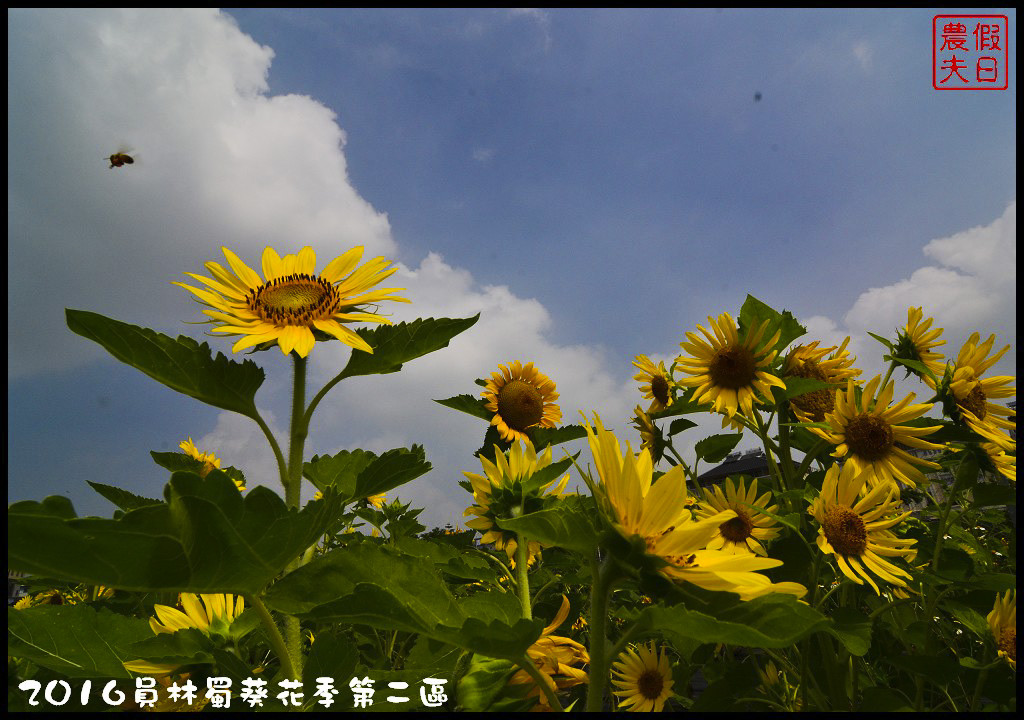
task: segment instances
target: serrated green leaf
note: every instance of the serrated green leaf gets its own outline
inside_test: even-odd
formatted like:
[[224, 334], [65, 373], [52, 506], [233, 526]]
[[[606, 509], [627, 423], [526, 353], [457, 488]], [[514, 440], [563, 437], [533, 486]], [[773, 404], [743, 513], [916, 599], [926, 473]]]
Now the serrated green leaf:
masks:
[[682, 604], [669, 607], [651, 605], [640, 612], [637, 619], [640, 629], [648, 632], [667, 630], [704, 643], [720, 643], [750, 647], [771, 648], [787, 647], [814, 632], [830, 627], [830, 620], [791, 595], [774, 593], [719, 609], [708, 608], [703, 612], [688, 609]]
[[546, 447], [559, 444], [586, 437], [586, 430], [580, 425], [564, 425], [554, 428], [532, 427], [527, 430], [527, 434], [538, 452]]
[[126, 490], [112, 486], [90, 481], [86, 481], [95, 491], [121, 509], [127, 511], [142, 507], [149, 505], [157, 505], [162, 503], [162, 501], [143, 497], [134, 494]]
[[593, 499], [579, 496], [566, 496], [553, 507], [511, 519], [502, 519], [497, 522], [501, 528], [524, 534], [530, 539], [548, 546], [555, 546], [585, 554], [589, 557], [598, 543], [598, 532], [593, 523]]
[[667, 436], [671, 437], [681, 432], [694, 427], [697, 427], [697, 423], [685, 418], [678, 418], [670, 424]]
[[322, 491], [332, 487], [347, 503], [389, 491], [422, 475], [431, 469], [431, 464], [426, 460], [423, 446], [413, 445], [411, 449], [395, 448], [379, 456], [374, 453], [362, 450], [342, 451], [334, 455], [316, 456], [304, 464], [303, 475]]
[[163, 590], [215, 593], [251, 593], [260, 590], [318, 538], [340, 513], [341, 501], [334, 495], [307, 504], [301, 511], [287, 509], [281, 498], [265, 487], [256, 487], [242, 498], [232, 480], [216, 470], [204, 480], [190, 473], [176, 473], [165, 490], [167, 503], [137, 508], [116, 519], [66, 517], [66, 507], [49, 499], [42, 504], [26, 501], [9, 507], [9, 566], [25, 571], [95, 585], [140, 591]]
[[447, 407], [460, 411], [489, 422], [495, 414], [486, 408], [486, 401], [482, 398], [467, 394], [461, 394], [453, 397], [434, 401]]
[[250, 360], [239, 363], [230, 360], [219, 352], [215, 359], [208, 345], [183, 336], [174, 339], [152, 330], [120, 322], [92, 312], [66, 309], [67, 324], [72, 331], [101, 345], [117, 359], [136, 368], [170, 388], [215, 407], [236, 412], [251, 418], [258, 417], [254, 398], [265, 377], [263, 370]]
[[147, 620], [124, 617], [104, 609], [98, 611], [90, 605], [79, 604], [57, 606], [43, 605], [23, 610], [8, 609], [8, 655], [26, 658], [40, 665], [72, 678], [127, 678], [132, 677], [121, 663], [134, 658], [126, 648], [136, 642], [153, 636]]
[[475, 324], [479, 318], [479, 314], [470, 318], [429, 318], [370, 328], [360, 328], [355, 331], [375, 350], [372, 354], [354, 349], [348, 363], [340, 374], [339, 379], [360, 375], [390, 373], [399, 371], [404, 363], [447, 346], [452, 338]]
[[431, 564], [389, 548], [366, 542], [359, 542], [330, 552], [286, 576], [271, 587], [266, 596], [267, 605], [275, 610], [315, 620], [366, 624], [380, 629], [414, 632], [475, 652], [498, 658], [516, 659], [539, 637], [542, 626], [540, 621], [517, 620], [514, 624], [493, 616], [493, 611], [501, 605], [489, 604], [483, 618], [470, 614], [484, 607], [479, 601], [464, 603], [456, 600]]
[[695, 444], [695, 451], [698, 457], [703, 460], [710, 463], [717, 463], [721, 461], [729, 454], [742, 438], [742, 434], [716, 434], [703, 439]]

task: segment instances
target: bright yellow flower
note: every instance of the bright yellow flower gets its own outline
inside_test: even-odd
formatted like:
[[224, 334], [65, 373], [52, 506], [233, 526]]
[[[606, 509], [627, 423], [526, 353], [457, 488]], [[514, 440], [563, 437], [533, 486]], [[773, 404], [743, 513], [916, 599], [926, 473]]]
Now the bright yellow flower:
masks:
[[634, 410], [634, 419], [632, 423], [640, 433], [642, 443], [641, 449], [650, 451], [653, 461], [656, 463], [661, 459], [664, 448], [664, 441], [659, 430], [654, 425], [650, 415], [643, 411], [641, 406], [638, 404]]
[[663, 362], [659, 362], [656, 366], [646, 355], [637, 355], [632, 365], [641, 371], [632, 377], [641, 383], [640, 390], [644, 398], [653, 400], [647, 412], [658, 412], [667, 408], [672, 404], [671, 388], [673, 384]]
[[[830, 384], [837, 385], [861, 374], [859, 369], [852, 367], [857, 357], [850, 356], [846, 349], [850, 339], [848, 336], [839, 347], [833, 346], [818, 349], [818, 341], [796, 347], [787, 356], [783, 369], [783, 377], [800, 377], [813, 379]], [[826, 414], [834, 410], [835, 388], [821, 388], [790, 399], [790, 403], [798, 417], [805, 422], [821, 422]]]
[[366, 498], [367, 503], [376, 509], [380, 510], [384, 504], [386, 500], [386, 493], [379, 493], [381, 494], [371, 495]]
[[214, 261], [205, 264], [214, 279], [191, 273], [186, 274], [204, 284], [208, 289], [197, 288], [178, 282], [174, 283], [188, 290], [211, 309], [202, 311], [214, 322], [224, 323], [211, 331], [242, 336], [232, 348], [233, 352], [265, 343], [276, 343], [285, 356], [294, 350], [301, 357], [308, 357], [315, 342], [314, 330], [327, 334], [354, 348], [370, 353], [374, 350], [356, 333], [344, 327], [344, 323], [361, 322], [391, 323], [377, 313], [360, 311], [362, 307], [384, 301], [410, 302], [393, 294], [401, 288], [370, 290], [396, 271], [384, 257], [378, 257], [356, 270], [364, 247], [355, 247], [336, 258], [317, 276], [314, 250], [307, 245], [296, 255], [287, 255], [282, 259], [272, 247], [265, 248], [262, 258], [263, 279], [227, 248], [222, 249], [231, 269], [226, 269]]
[[[585, 647], [572, 639], [551, 634], [568, 618], [570, 606], [567, 596], [563, 595], [561, 607], [553, 620], [544, 630], [536, 642], [527, 649], [527, 655], [539, 671], [546, 684], [555, 691], [564, 689], [588, 682], [588, 675], [581, 667], [589, 663], [589, 656]], [[546, 696], [526, 671], [520, 668], [509, 680], [509, 684], [527, 684], [532, 686], [526, 697], [537, 697], [543, 709], [550, 709], [550, 704]]]
[[983, 442], [980, 447], [986, 452], [989, 459], [997, 472], [1014, 482], [1016, 481], [1015, 456], [1007, 453], [1004, 449], [995, 443]]
[[693, 357], [681, 355], [675, 360], [682, 371], [694, 377], [677, 381], [680, 386], [697, 387], [694, 398], [697, 402], [712, 402], [714, 412], [725, 413], [727, 422], [736, 414], [751, 415], [754, 403], [763, 400], [770, 403], [772, 399], [770, 387], [775, 386], [785, 390], [785, 383], [767, 371], [776, 355], [772, 348], [781, 336], [779, 330], [766, 342], [761, 342], [770, 321], [765, 320], [758, 328], [751, 329], [741, 341], [735, 321], [728, 313], [724, 313], [715, 320], [708, 316], [711, 332], [698, 324], [698, 330], [705, 336], [706, 341], [690, 331], [686, 333], [688, 341], [680, 343], [681, 348]]
[[667, 699], [672, 695], [673, 681], [668, 658], [664, 648], [659, 651], [651, 644], [627, 648], [612, 665], [612, 684], [619, 689], [613, 692], [619, 698], [619, 709], [625, 708], [632, 712], [661, 712]]
[[1016, 613], [1015, 590], [1009, 590], [1002, 596], [997, 595], [993, 609], [986, 618], [998, 648], [998, 655], [1006, 659], [1014, 671], [1016, 670]]
[[835, 463], [826, 473], [820, 495], [808, 509], [819, 525], [817, 544], [822, 553], [834, 555], [843, 574], [858, 584], [868, 583], [880, 595], [879, 587], [872, 578], [871, 574], [891, 584], [906, 587], [906, 582], [902, 578], [911, 579], [910, 573], [893, 564], [885, 558], [901, 557], [911, 561], [917, 552], [909, 547], [917, 540], [898, 538], [891, 530], [911, 513], [898, 514], [900, 505], [899, 495], [895, 485], [884, 482], [869, 483], [870, 470], [861, 470], [848, 460], [841, 468]]
[[736, 555], [719, 550], [705, 549], [723, 523], [737, 516], [731, 509], [695, 521], [688, 506], [683, 470], [677, 464], [652, 484], [653, 469], [650, 454], [645, 450], [635, 456], [629, 446], [623, 454], [615, 436], [605, 429], [595, 413], [595, 428], [584, 425], [601, 483], [595, 490], [599, 506], [612, 526], [627, 540], [637, 535], [644, 540], [648, 553], [668, 563], [660, 572], [677, 581], [684, 580], [707, 589], [735, 592], [745, 601], [774, 591], [803, 596], [807, 589], [795, 583], [772, 583], [757, 571], [781, 565], [781, 561], [749, 555]]
[[[554, 479], [523, 497], [523, 483], [539, 471], [551, 464], [552, 449], [549, 445], [538, 458], [531, 442], [527, 440], [521, 444], [514, 441], [506, 457], [496, 445], [494, 463], [481, 454], [480, 459], [485, 475], [463, 472], [471, 484], [476, 505], [471, 506], [464, 512], [464, 516], [477, 515], [465, 525], [482, 533], [481, 542], [485, 544], [493, 543], [498, 550], [505, 550], [512, 567], [516, 566], [517, 537], [515, 533], [503, 530], [495, 524], [496, 519], [513, 517], [513, 508], [519, 508], [523, 514], [533, 511], [529, 505], [539, 505], [544, 496], [561, 496], [569, 479], [568, 473], [556, 484]], [[529, 566], [540, 553], [541, 545], [534, 541], [528, 541]]]
[[708, 549], [718, 549], [735, 554], [752, 553], [763, 556], [768, 555], [761, 542], [775, 538], [779, 533], [778, 524], [758, 509], [764, 509], [774, 513], [777, 509], [776, 505], [768, 506], [770, 491], [757, 498], [757, 479], [753, 480], [748, 491], [744, 479], [739, 479], [735, 485], [732, 478], [727, 478], [724, 495], [720, 486], [705, 489], [704, 501], [696, 511], [698, 518], [710, 517], [729, 509], [736, 513], [735, 517], [722, 523], [707, 545]]
[[992, 398], [1015, 397], [1014, 376], [981, 377], [1009, 350], [1010, 345], [988, 358], [995, 341], [995, 334], [979, 346], [980, 334], [973, 333], [961, 350], [951, 370], [950, 390], [955, 397], [957, 405], [969, 427], [1009, 451], [1016, 443], [1003, 430], [1013, 430], [1017, 426], [1007, 418], [1015, 413], [1007, 407], [990, 402]]
[[[919, 361], [938, 377], [942, 377], [944, 366], [943, 356], [939, 353], [932, 352], [932, 348], [944, 345], [945, 341], [938, 341], [944, 329], [938, 328], [930, 330], [933, 320], [932, 318], [923, 319], [923, 309], [919, 307], [909, 307], [908, 312], [908, 321], [903, 331], [897, 334], [896, 350], [895, 355], [901, 358]], [[924, 376], [925, 381], [930, 383], [930, 378]]]
[[561, 419], [561, 410], [554, 402], [559, 396], [554, 382], [533, 367], [532, 361], [524, 366], [518, 361], [506, 365], [499, 365], [500, 372], [493, 373], [482, 394], [488, 410], [495, 413], [491, 423], [496, 426], [503, 440], [510, 442], [528, 440], [525, 431], [533, 427], [553, 428]]
[[[227, 594], [207, 594], [179, 593], [179, 603], [184, 611], [171, 607], [157, 604], [153, 606], [157, 616], [149, 619], [151, 628], [156, 634], [173, 633], [179, 630], [192, 628], [197, 629], [206, 634], [226, 635], [231, 624], [244, 610], [244, 597]], [[123, 663], [126, 669], [140, 674], [162, 676], [174, 673], [178, 666], [168, 664], [154, 663], [144, 660], [137, 660]]]
[[911, 487], [924, 481], [924, 475], [916, 465], [937, 469], [938, 464], [914, 456], [897, 447], [897, 443], [912, 447], [927, 449], [940, 449], [944, 447], [919, 438], [939, 430], [940, 426], [917, 427], [898, 424], [923, 416], [932, 406], [928, 404], [910, 405], [915, 396], [913, 392], [891, 408], [895, 383], [890, 383], [875, 396], [881, 381], [881, 376], [877, 376], [864, 387], [859, 406], [853, 379], [848, 380], [847, 391], [836, 391], [835, 408], [824, 419], [831, 426], [827, 429], [810, 427], [811, 432], [836, 445], [833, 456], [842, 457], [859, 472], [868, 468], [872, 471], [868, 476], [870, 482], [902, 483]]
[[[195, 445], [190, 437], [178, 445], [182, 449], [185, 454], [204, 464], [199, 473], [200, 477], [205, 478], [212, 470], [220, 468], [221, 462], [214, 453], [201, 453]], [[240, 492], [244, 492], [246, 489], [245, 483], [233, 477], [232, 480]]]

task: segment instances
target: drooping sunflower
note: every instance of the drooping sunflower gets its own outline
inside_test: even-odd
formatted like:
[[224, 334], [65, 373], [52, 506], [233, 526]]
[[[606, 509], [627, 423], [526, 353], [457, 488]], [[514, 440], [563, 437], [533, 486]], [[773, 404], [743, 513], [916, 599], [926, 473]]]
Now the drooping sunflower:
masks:
[[[945, 344], [945, 340], [938, 340], [944, 330], [940, 328], [930, 329], [933, 322], [932, 318], [924, 319], [922, 307], [909, 307], [908, 312], [908, 322], [902, 332], [898, 332], [895, 350], [895, 357], [899, 358], [919, 361], [938, 377], [942, 377], [944, 366], [943, 356], [931, 349]], [[924, 376], [925, 381], [930, 383], [930, 378]]]
[[598, 474], [601, 482], [593, 488], [600, 508], [610, 524], [627, 540], [637, 536], [643, 539], [647, 554], [655, 556], [667, 563], [659, 571], [675, 581], [686, 581], [707, 589], [735, 592], [745, 601], [774, 591], [803, 596], [807, 589], [795, 583], [773, 583], [757, 571], [781, 565], [779, 560], [748, 555], [736, 555], [719, 550], [705, 549], [722, 524], [737, 516], [731, 508], [695, 521], [688, 505], [683, 470], [678, 464], [652, 483], [653, 467], [650, 453], [645, 450], [635, 456], [628, 444], [623, 454], [615, 436], [604, 428], [599, 417], [595, 413], [595, 426], [584, 425]]
[[[834, 346], [819, 348], [819, 341], [795, 347], [788, 355], [783, 368], [783, 377], [800, 377], [813, 379], [833, 385], [843, 384], [849, 379], [860, 375], [861, 371], [851, 365], [857, 360], [847, 352], [846, 348], [851, 338], [847, 337], [839, 347]], [[835, 388], [821, 388], [793, 398], [790, 402], [796, 415], [805, 422], [822, 422], [825, 415], [834, 409], [835, 395]]]
[[656, 365], [645, 355], [637, 355], [632, 365], [641, 371], [632, 377], [641, 383], [640, 391], [645, 399], [653, 400], [648, 410], [649, 413], [662, 411], [672, 404], [671, 390], [673, 383], [662, 361]]
[[314, 250], [307, 245], [296, 255], [287, 255], [282, 259], [272, 247], [265, 248], [262, 258], [263, 279], [227, 248], [222, 249], [231, 269], [226, 269], [216, 262], [205, 263], [213, 279], [192, 273], [185, 273], [209, 288], [196, 288], [180, 282], [173, 283], [191, 291], [209, 309], [202, 311], [215, 323], [224, 323], [212, 328], [212, 332], [243, 336], [232, 347], [233, 352], [265, 343], [276, 343], [285, 356], [294, 350], [300, 357], [307, 358], [315, 342], [314, 330], [327, 334], [354, 348], [370, 353], [374, 350], [357, 334], [345, 327], [344, 323], [367, 322], [390, 324], [389, 320], [377, 313], [362, 311], [365, 306], [383, 301], [410, 302], [394, 294], [402, 288], [371, 289], [396, 271], [384, 257], [377, 257], [356, 270], [364, 247], [355, 247], [331, 261], [318, 276], [315, 271], [316, 261]]
[[613, 692], [619, 699], [619, 709], [625, 708], [632, 712], [661, 712], [667, 699], [672, 695], [673, 681], [668, 657], [664, 648], [656, 650], [653, 642], [646, 644], [627, 648], [612, 665], [612, 684], [619, 689]]
[[1016, 671], [1016, 616], [1015, 589], [1006, 591], [1002, 597], [997, 594], [993, 609], [987, 617], [987, 621], [997, 645], [999, 656], [1005, 658], [1013, 670]]
[[[191, 436], [187, 440], [179, 443], [179, 448], [188, 456], [203, 464], [199, 472], [200, 477], [205, 478], [212, 470], [221, 468], [221, 460], [213, 453], [202, 453], [193, 442]], [[246, 489], [245, 483], [234, 477], [231, 478], [240, 492], [244, 492]]]
[[[205, 594], [179, 593], [179, 603], [183, 610], [158, 604], [154, 605], [155, 617], [150, 618], [150, 627], [155, 634], [173, 633], [179, 630], [192, 628], [197, 629], [207, 635], [216, 635], [227, 636], [230, 625], [244, 611], [244, 597], [230, 594]], [[164, 676], [174, 673], [179, 665], [156, 663], [144, 660], [137, 660], [123, 663], [124, 667], [130, 671], [147, 675]]]
[[917, 555], [911, 547], [917, 540], [899, 538], [891, 531], [912, 513], [899, 513], [900, 502], [898, 491], [892, 484], [884, 482], [869, 483], [870, 469], [860, 470], [848, 460], [841, 468], [834, 463], [825, 474], [821, 494], [807, 509], [819, 524], [817, 544], [822, 553], [834, 555], [843, 574], [858, 584], [868, 583], [880, 595], [879, 587], [871, 575], [894, 585], [906, 587], [905, 579], [911, 579], [910, 573], [893, 564], [888, 558], [901, 557], [908, 561]]
[[[557, 691], [588, 682], [588, 673], [581, 668], [589, 663], [589, 656], [585, 646], [567, 637], [553, 635], [554, 631], [564, 623], [568, 616], [570, 607], [569, 599], [563, 594], [561, 607], [553, 620], [542, 632], [541, 636], [527, 650], [528, 657], [540, 672], [541, 676], [551, 689]], [[525, 670], [520, 669], [508, 680], [509, 684], [532, 686], [526, 697], [536, 697], [544, 709], [551, 709], [547, 697]]]
[[1005, 477], [1014, 482], [1016, 481], [1016, 469], [1015, 471], [1016, 460], [1015, 455], [1008, 454], [1003, 447], [996, 443], [986, 442], [979, 444], [988, 457], [994, 469]]
[[[476, 504], [466, 509], [464, 516], [478, 516], [465, 523], [467, 527], [477, 530], [482, 534], [481, 542], [485, 544], [493, 543], [497, 549], [505, 551], [512, 567], [516, 567], [516, 553], [518, 541], [515, 533], [501, 529], [496, 523], [496, 519], [513, 517], [513, 508], [519, 508], [523, 514], [539, 509], [544, 497], [562, 496], [569, 479], [568, 473], [556, 484], [554, 478], [535, 490], [524, 491], [523, 484], [539, 471], [551, 464], [552, 448], [548, 446], [539, 457], [527, 439], [523, 444], [513, 443], [507, 455], [495, 446], [495, 462], [481, 455], [480, 459], [485, 475], [463, 472], [470, 482]], [[528, 565], [532, 565], [542, 546], [531, 539], [528, 543]]]
[[662, 458], [665, 443], [660, 431], [654, 424], [649, 414], [644, 411], [638, 404], [634, 410], [634, 419], [632, 423], [639, 432], [641, 437], [641, 449], [649, 451], [655, 464]]
[[735, 554], [751, 553], [763, 556], [768, 555], [761, 542], [777, 537], [779, 533], [778, 523], [758, 509], [776, 512], [777, 505], [768, 506], [770, 491], [757, 497], [757, 479], [753, 480], [748, 490], [744, 479], [739, 479], [734, 485], [733, 478], [727, 478], [724, 495], [720, 485], [705, 489], [703, 502], [696, 511], [697, 518], [710, 517], [730, 508], [736, 513], [735, 517], [721, 524], [707, 546], [710, 549], [718, 549]]
[[1009, 345], [989, 358], [996, 337], [992, 334], [985, 342], [979, 345], [980, 335], [974, 332], [964, 345], [951, 369], [950, 391], [955, 398], [955, 403], [967, 425], [976, 432], [1008, 450], [1016, 444], [1003, 430], [1016, 429], [1016, 424], [1006, 419], [1015, 412], [1007, 407], [989, 401], [993, 398], [1015, 397], [1016, 389], [1010, 385], [1016, 380], [1013, 376], [982, 377], [1009, 349]]
[[770, 321], [766, 320], [756, 328], [751, 328], [744, 338], [740, 339], [736, 323], [728, 313], [723, 313], [714, 321], [709, 315], [710, 332], [698, 324], [698, 330], [705, 336], [706, 340], [691, 332], [686, 333], [687, 340], [679, 344], [691, 357], [680, 355], [676, 361], [682, 372], [695, 377], [679, 380], [677, 385], [697, 388], [694, 397], [697, 402], [712, 402], [714, 412], [724, 413], [729, 421], [737, 413], [751, 415], [754, 403], [761, 400], [771, 401], [770, 386], [785, 388], [783, 381], [766, 371], [775, 357], [775, 351], [771, 350], [781, 336], [779, 330], [766, 342], [761, 342]]
[[877, 376], [865, 385], [858, 405], [854, 381], [849, 379], [846, 391], [836, 391], [835, 409], [824, 417], [830, 427], [826, 429], [810, 427], [810, 431], [837, 446], [832, 456], [842, 457], [858, 471], [870, 469], [868, 477], [871, 483], [879, 482], [900, 483], [912, 487], [926, 479], [918, 466], [937, 469], [939, 464], [911, 455], [898, 447], [897, 443], [916, 448], [939, 449], [943, 447], [920, 438], [938, 430], [940, 426], [917, 427], [899, 424], [920, 417], [931, 408], [930, 404], [910, 405], [916, 394], [912, 393], [890, 408], [893, 399], [894, 383], [890, 381], [876, 396], [882, 377]]
[[488, 410], [495, 413], [491, 423], [496, 426], [503, 440], [510, 442], [528, 440], [525, 431], [532, 427], [553, 428], [561, 419], [561, 410], [554, 402], [559, 397], [554, 382], [534, 367], [532, 361], [524, 366], [517, 360], [507, 366], [499, 365], [499, 372], [493, 372], [482, 394]]

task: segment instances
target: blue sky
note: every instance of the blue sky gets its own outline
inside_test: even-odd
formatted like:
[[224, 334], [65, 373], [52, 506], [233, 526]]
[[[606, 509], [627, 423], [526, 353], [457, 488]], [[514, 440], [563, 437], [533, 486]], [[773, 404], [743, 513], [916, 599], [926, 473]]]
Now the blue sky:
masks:
[[[117, 363], [64, 326], [63, 307], [83, 308], [165, 332], [201, 337], [199, 308], [172, 282], [200, 269], [227, 245], [254, 266], [267, 243], [284, 254], [312, 243], [322, 265], [354, 244], [395, 259], [413, 305], [395, 308], [395, 319], [482, 314], [480, 323], [447, 350], [410, 364], [396, 377], [354, 379], [334, 391], [319, 413], [308, 454], [424, 443], [435, 470], [398, 493], [426, 509], [428, 525], [459, 521], [469, 498], [455, 484], [469, 470], [484, 427], [431, 401], [467, 391], [502, 362], [532, 360], [557, 383], [567, 422], [595, 409], [618, 428], [639, 399], [630, 362], [638, 352], [670, 360], [687, 330], [724, 311], [736, 313], [748, 292], [804, 321], [813, 338], [835, 343], [847, 335], [868, 377], [882, 369], [878, 347], [864, 331], [891, 336], [911, 305], [922, 305], [945, 329], [951, 355], [973, 330], [1016, 344], [1016, 68], [1013, 54], [1007, 91], [941, 92], [931, 88], [931, 11], [660, 11], [519, 9], [430, 11], [382, 10], [9, 11], [9, 501], [67, 493], [81, 513], [109, 514], [110, 506], [84, 484], [92, 479], [156, 497], [167, 477], [149, 460], [148, 450], [172, 450], [188, 435], [260, 483], [273, 484], [273, 464], [252, 421], [200, 406]], [[270, 377], [257, 399], [278, 431], [286, 424], [289, 368], [277, 351], [258, 356]], [[346, 354], [334, 344], [315, 350], [310, 385], [323, 384]], [[139, 154], [139, 164], [114, 171], [101, 159], [124, 144]], [[1015, 348], [997, 370], [1015, 373]]]

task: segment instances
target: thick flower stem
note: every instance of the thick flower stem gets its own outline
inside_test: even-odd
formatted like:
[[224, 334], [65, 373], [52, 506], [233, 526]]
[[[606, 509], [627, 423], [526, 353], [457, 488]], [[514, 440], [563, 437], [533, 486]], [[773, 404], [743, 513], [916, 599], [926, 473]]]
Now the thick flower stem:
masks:
[[278, 627], [269, 611], [258, 596], [254, 594], [247, 598], [251, 606], [255, 608], [260, 618], [267, 636], [281, 663], [283, 673], [287, 678], [300, 679], [299, 674], [295, 671], [289, 651]]
[[[304, 420], [305, 398], [306, 359], [293, 352], [294, 369], [293, 392], [289, 440], [288, 476], [285, 491], [286, 506], [290, 509], [298, 509], [300, 501], [304, 446], [308, 430]], [[301, 628], [298, 618], [286, 615], [283, 620], [286, 642], [296, 680], [301, 677], [303, 662], [301, 647]], [[302, 565], [302, 558], [297, 558], [285, 569], [289, 573]]]
[[525, 655], [516, 662], [533, 680], [541, 691], [543, 692], [551, 708], [555, 711], [560, 712], [564, 712], [555, 692], [549, 684], [550, 680], [543, 675], [537, 668], [527, 655]]
[[612, 586], [616, 579], [610, 558], [601, 563], [595, 555], [592, 561], [593, 586], [592, 587], [589, 654], [590, 660], [589, 680], [585, 710], [589, 712], [599, 712], [603, 710], [604, 692], [608, 676], [609, 660], [606, 649], [607, 644], [606, 635], [607, 608]]
[[528, 576], [528, 562], [529, 558], [528, 543], [528, 539], [523, 534], [517, 533], [516, 567], [518, 591], [524, 619], [532, 620], [532, 607]]

